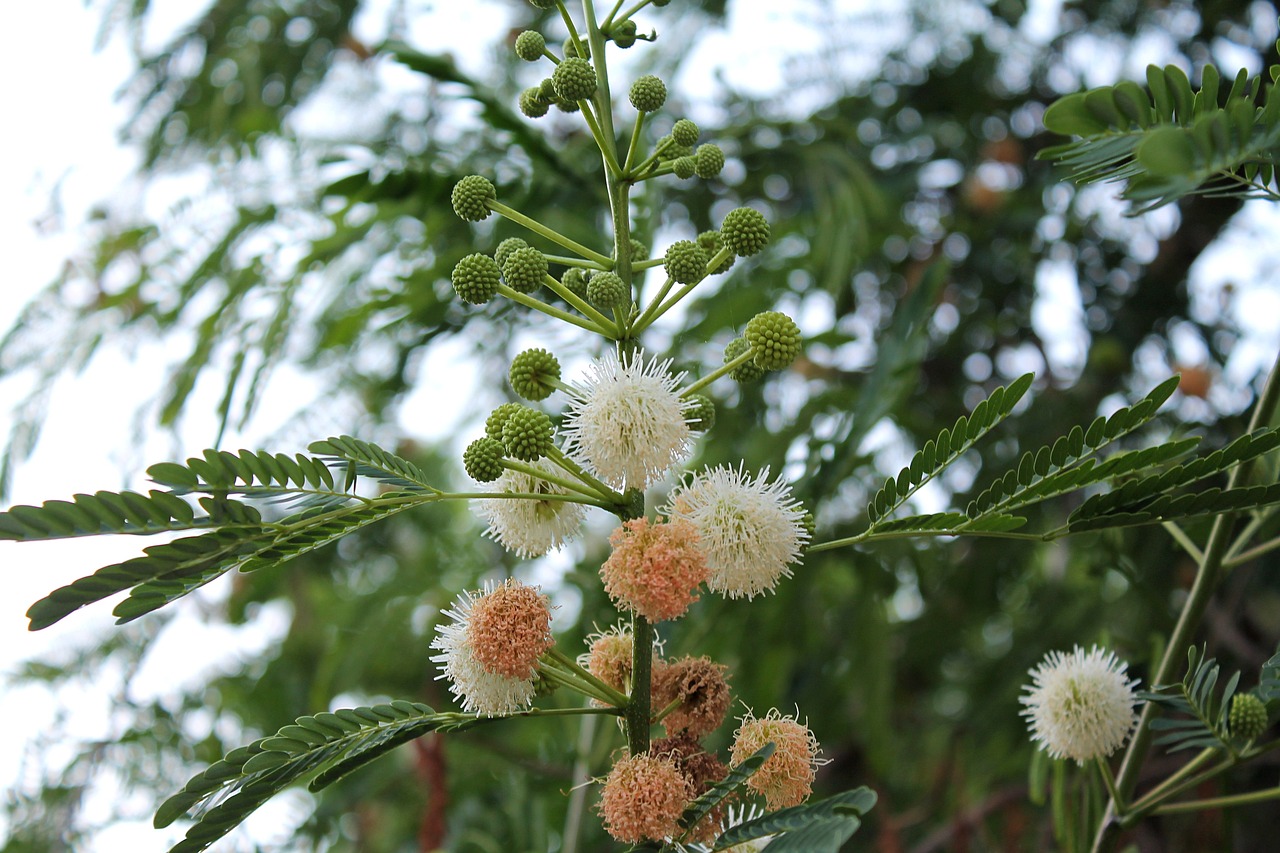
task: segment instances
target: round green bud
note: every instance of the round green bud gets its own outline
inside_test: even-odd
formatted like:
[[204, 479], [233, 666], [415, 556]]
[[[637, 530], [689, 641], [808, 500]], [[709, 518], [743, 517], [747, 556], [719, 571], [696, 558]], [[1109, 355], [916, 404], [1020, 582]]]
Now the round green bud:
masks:
[[[740, 383], [750, 382], [759, 378], [765, 372], [749, 360], [730, 371], [730, 377]], [[750, 349], [750, 345], [745, 338], [739, 337], [730, 341], [724, 352], [723, 362], [727, 364], [737, 358]]]
[[637, 262], [649, 259], [649, 250], [647, 245], [631, 237], [629, 244], [631, 255], [631, 261]]
[[720, 230], [722, 238], [738, 256], [749, 256], [758, 253], [769, 241], [770, 231], [768, 223], [762, 214], [752, 208], [742, 207], [731, 211], [725, 216]]
[[575, 41], [571, 36], [562, 43], [562, 53], [565, 58], [575, 57], [585, 59], [590, 59], [590, 43], [585, 39], [579, 39]]
[[549, 105], [555, 103], [558, 99], [554, 86], [554, 82], [550, 76], [542, 80], [537, 88], [540, 100]]
[[500, 268], [504, 266], [511, 253], [518, 249], [526, 248], [530, 245], [520, 237], [510, 237], [501, 241], [494, 252], [494, 258]]
[[664, 257], [664, 268], [668, 276], [679, 284], [692, 284], [702, 279], [705, 275], [705, 267], [708, 259], [701, 247], [693, 241], [682, 240], [674, 242], [668, 249]]
[[770, 311], [758, 314], [748, 322], [743, 336], [754, 351], [753, 361], [760, 368], [767, 371], [783, 369], [792, 363], [801, 351], [801, 334], [799, 328], [791, 318], [780, 312]]
[[689, 179], [696, 173], [696, 162], [694, 158], [690, 156], [683, 156], [671, 161], [672, 171], [679, 179]]
[[1229, 717], [1229, 730], [1233, 736], [1246, 740], [1256, 740], [1267, 728], [1268, 717], [1265, 704], [1253, 693], [1244, 693], [1233, 696]]
[[688, 397], [691, 404], [685, 411], [685, 419], [690, 429], [703, 432], [708, 431], [714, 426], [716, 415], [715, 405], [711, 399], [701, 394], [693, 394]]
[[514, 47], [516, 55], [521, 59], [528, 62], [534, 62], [543, 57], [545, 49], [545, 40], [542, 34], [536, 31], [527, 30], [520, 33], [516, 39]]
[[628, 300], [627, 286], [617, 274], [610, 272], [598, 272], [588, 280], [586, 294], [588, 301], [597, 307], [604, 309], [610, 309], [623, 306]]
[[596, 93], [598, 83], [595, 71], [588, 60], [578, 57], [571, 57], [563, 60], [556, 68], [552, 76], [553, 83], [558, 98], [563, 101], [576, 101], [589, 99]]
[[510, 456], [523, 461], [531, 462], [543, 458], [553, 447], [553, 428], [549, 416], [542, 412], [523, 406], [518, 406], [506, 419], [502, 428], [502, 442]]
[[716, 145], [707, 143], [697, 147], [694, 156], [696, 174], [703, 179], [710, 179], [719, 175], [725, 164], [725, 157], [722, 150]]
[[577, 101], [561, 100], [557, 100], [554, 105], [562, 112], [569, 114], [575, 113], [579, 111], [580, 107]]
[[667, 89], [664, 82], [655, 75], [646, 75], [637, 79], [630, 88], [629, 99], [632, 106], [640, 112], [649, 113], [659, 110], [665, 102], [667, 95]]
[[486, 436], [473, 441], [465, 450], [463, 456], [463, 463], [468, 476], [479, 482], [491, 482], [497, 479], [504, 471], [501, 461], [505, 454], [505, 449], [499, 441]]
[[676, 121], [671, 130], [671, 135], [675, 142], [679, 145], [691, 147], [696, 144], [700, 132], [698, 126], [691, 120], [682, 118]]
[[489, 302], [497, 292], [500, 284], [500, 275], [496, 262], [487, 255], [476, 253], [462, 258], [455, 266], [452, 272], [452, 283], [456, 293], [464, 301], [471, 304], [479, 305]]
[[524, 351], [515, 357], [509, 371], [509, 381], [516, 394], [524, 399], [532, 401], [542, 401], [554, 392], [561, 375], [560, 364], [553, 354], [543, 349], [535, 348]]
[[575, 295], [581, 298], [586, 298], [588, 281], [586, 271], [581, 268], [571, 267], [566, 270], [561, 279], [563, 285]]
[[806, 510], [800, 520], [802, 527], [808, 534], [809, 540], [812, 540], [816, 532], [816, 519], [814, 515], [811, 511]]
[[548, 113], [550, 105], [541, 98], [539, 87], [532, 87], [523, 91], [519, 98], [518, 106], [522, 114], [530, 118], [541, 118]]
[[548, 262], [544, 254], [535, 248], [526, 246], [513, 249], [508, 255], [502, 266], [502, 275], [508, 285], [513, 289], [524, 294], [532, 293], [540, 287], [548, 271]]
[[480, 221], [492, 214], [486, 204], [487, 201], [496, 199], [496, 189], [488, 179], [478, 175], [470, 175], [463, 178], [455, 184], [451, 194], [451, 203], [456, 214], [461, 218], [468, 221]]
[[[668, 161], [675, 160], [684, 157], [691, 157], [695, 151], [691, 146], [682, 145], [673, 141], [665, 149], [662, 154], [660, 159]], [[663, 137], [667, 140], [671, 137]]]
[[499, 441], [501, 440], [503, 427], [512, 413], [524, 407], [518, 403], [511, 402], [502, 404], [492, 411], [486, 420], [485, 427], [487, 437]]
[[[699, 234], [696, 241], [706, 253], [709, 260], [721, 249], [723, 242], [720, 232], [715, 230], [711, 230]], [[715, 269], [711, 270], [711, 274], [721, 274], [728, 271], [736, 261], [736, 256], [731, 253], [726, 260]]]
[[632, 47], [635, 43], [637, 39], [637, 24], [632, 20], [628, 19], [620, 22], [614, 26], [609, 33], [609, 37], [619, 48], [624, 49]]

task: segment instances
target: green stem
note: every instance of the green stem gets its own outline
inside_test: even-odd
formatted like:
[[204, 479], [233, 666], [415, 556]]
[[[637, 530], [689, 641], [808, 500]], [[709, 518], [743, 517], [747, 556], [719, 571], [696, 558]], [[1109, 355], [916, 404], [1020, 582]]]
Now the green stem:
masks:
[[579, 678], [591, 684], [603, 693], [611, 704], [623, 708], [628, 702], [627, 696], [595, 676], [572, 659], [553, 646], [546, 654], [551, 657]]
[[1172, 538], [1198, 563], [1202, 562], [1204, 558], [1203, 553], [1175, 521], [1166, 521], [1161, 524]]
[[601, 264], [607, 269], [612, 267], [612, 259], [602, 254], [598, 253], [509, 207], [495, 200], [488, 200], [486, 203], [489, 209], [549, 240], [586, 258]]
[[1216, 747], [1203, 750], [1200, 754], [1158, 785], [1132, 803], [1122, 822], [1128, 826], [1168, 799], [1203, 782], [1208, 780], [1231, 768], [1236, 762], [1233, 758], [1227, 758], [1212, 767], [1200, 772], [1201, 768], [1221, 752]]
[[481, 499], [504, 499], [549, 501], [575, 503], [598, 507], [611, 512], [615, 510], [616, 505], [584, 496], [572, 495], [509, 492], [466, 492], [441, 495], [440, 499], [468, 500]]
[[623, 168], [624, 173], [629, 174], [634, 159], [638, 151], [639, 144], [643, 126], [645, 122], [647, 113], [642, 112], [638, 112], [636, 120], [633, 126], [632, 132]]
[[1242, 794], [1162, 805], [1155, 810], [1155, 814], [1180, 814], [1191, 813], [1213, 809], [1255, 804], [1280, 799], [1280, 787]]
[[504, 469], [516, 471], [559, 486], [573, 492], [598, 500], [602, 497], [593, 490], [588, 490], [581, 482], [563, 478], [518, 460], [503, 458], [500, 462]]
[[1052, 534], [1021, 533], [1009, 531], [939, 530], [910, 530], [882, 532], [867, 531], [853, 536], [811, 545], [806, 549], [806, 553], [814, 553], [866, 542], [922, 537], [955, 537], [962, 536], [1038, 542], [1044, 542], [1057, 537]]
[[609, 331], [581, 318], [526, 294], [521, 293], [502, 283], [498, 289], [498, 293], [518, 303], [554, 318], [594, 333], [610, 337]]
[[1276, 538], [1248, 550], [1225, 562], [1224, 565], [1229, 568], [1234, 568], [1272, 551], [1280, 547], [1280, 538]]
[[673, 278], [668, 277], [657, 293], [649, 302], [645, 309], [635, 323], [634, 327], [640, 330], [647, 328], [650, 322], [650, 316], [670, 291], [675, 283]]
[[1228, 563], [1238, 555], [1240, 551], [1246, 547], [1254, 535], [1265, 522], [1267, 514], [1262, 512], [1256, 512], [1245, 527], [1235, 539], [1228, 551], [1224, 560]]
[[617, 340], [619, 330], [616, 323], [608, 318], [571, 291], [559, 281], [548, 274], [544, 278], [544, 284], [589, 319], [612, 334], [606, 334], [610, 339]]
[[1117, 790], [1115, 780], [1109, 766], [1104, 758], [1098, 757], [1095, 761], [1097, 768], [1110, 797], [1113, 802], [1117, 804], [1116, 809], [1118, 815], [1123, 816], [1125, 812], [1125, 808], [1123, 799], [1119, 794]]
[[585, 484], [592, 487], [601, 495], [603, 499], [612, 501], [616, 504], [624, 504], [625, 500], [623, 496], [584, 470], [575, 462], [567, 457], [559, 449], [553, 447], [548, 454], [549, 458], [563, 469], [576, 477]]
[[683, 700], [679, 698], [673, 700], [658, 713], [653, 719], [653, 723], [659, 723], [682, 704]]
[[607, 30], [612, 27], [615, 17], [621, 8], [624, 1], [626, 0], [617, 0], [606, 17], [602, 25], [603, 30]]
[[[652, 2], [652, 0], [641, 0], [632, 7], [621, 16], [620, 20], [626, 20]], [[624, 0], [619, 0], [617, 6], [620, 6]]]
[[750, 347], [745, 351], [685, 388], [680, 393], [680, 397], [687, 397], [699, 391], [721, 377], [749, 361], [754, 355], [754, 349]]
[[617, 156], [608, 143], [608, 138], [604, 134], [602, 123], [597, 121], [593, 114], [591, 102], [581, 99], [578, 103], [585, 120], [602, 154], [607, 171], [612, 174], [621, 176], [622, 171], [617, 161]]
[[550, 263], [593, 270], [605, 270], [609, 268], [596, 262], [573, 257], [544, 254], [544, 255]]
[[624, 714], [630, 755], [647, 754], [650, 743], [651, 711], [651, 696], [653, 629], [648, 620], [636, 613], [633, 623], [633, 664], [632, 669], [633, 685], [631, 697]]
[[593, 685], [578, 678], [574, 674], [561, 669], [548, 661], [544, 660], [540, 666], [539, 670], [544, 677], [600, 703], [604, 705], [614, 705], [605, 694], [597, 690]]

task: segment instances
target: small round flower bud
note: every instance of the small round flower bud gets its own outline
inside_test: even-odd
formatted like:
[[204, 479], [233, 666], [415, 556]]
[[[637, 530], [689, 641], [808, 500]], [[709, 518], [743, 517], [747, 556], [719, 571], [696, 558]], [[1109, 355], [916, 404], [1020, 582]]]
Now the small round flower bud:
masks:
[[534, 62], [541, 58], [545, 49], [545, 39], [541, 33], [530, 29], [520, 33], [515, 42], [515, 52], [520, 59], [529, 62]]
[[557, 100], [554, 105], [562, 112], [568, 114], [576, 113], [581, 109], [577, 101], [563, 100]]
[[513, 361], [509, 371], [509, 380], [514, 391], [521, 398], [532, 401], [539, 401], [547, 398], [556, 388], [553, 382], [558, 382], [561, 374], [560, 365], [555, 356], [545, 350], [536, 348], [521, 352]]
[[682, 118], [676, 121], [671, 130], [671, 136], [677, 144], [684, 146], [691, 147], [696, 144], [700, 132], [698, 126], [691, 120]]
[[451, 203], [456, 214], [461, 218], [468, 221], [480, 221], [488, 217], [491, 213], [485, 202], [496, 199], [496, 189], [488, 179], [478, 175], [470, 175], [463, 178], [455, 184], [451, 194]]
[[585, 59], [590, 59], [590, 46], [588, 41], [584, 39], [575, 40], [571, 37], [565, 40], [562, 45], [562, 53], [566, 59], [574, 57]]
[[502, 443], [510, 455], [517, 459], [528, 462], [536, 461], [546, 455], [553, 446], [553, 429], [549, 416], [542, 412], [523, 406], [518, 406], [506, 419], [502, 427]]
[[[730, 371], [730, 377], [740, 383], [754, 381], [762, 375], [764, 371], [755, 365], [752, 361], [748, 360]], [[749, 349], [750, 345], [745, 338], [739, 337], [732, 340], [726, 347], [724, 353], [724, 363], [728, 363], [741, 355]]]
[[496, 262], [487, 255], [476, 253], [462, 258], [455, 266], [452, 272], [452, 283], [456, 293], [463, 301], [477, 305], [487, 303], [497, 292], [500, 283], [499, 272]]
[[633, 238], [629, 242], [631, 253], [631, 258], [633, 262], [647, 260], [649, 257], [649, 249], [647, 245]]
[[749, 256], [758, 253], [768, 242], [770, 234], [769, 225], [762, 214], [752, 208], [742, 207], [731, 211], [726, 215], [721, 227], [722, 239], [740, 256]]
[[763, 370], [780, 370], [790, 365], [799, 354], [801, 347], [801, 336], [799, 328], [791, 318], [780, 312], [769, 311], [758, 314], [748, 322], [743, 336], [754, 351], [753, 362]]
[[575, 295], [581, 298], [586, 298], [587, 292], [587, 275], [585, 269], [574, 267], [570, 267], [564, 273], [561, 280], [563, 285]]
[[511, 253], [518, 249], [527, 248], [530, 244], [518, 237], [511, 237], [503, 240], [499, 243], [494, 253], [494, 258], [500, 268], [504, 266]]
[[609, 309], [623, 306], [628, 298], [626, 285], [619, 276], [611, 272], [598, 272], [588, 280], [586, 293], [588, 301], [597, 307], [605, 309]]
[[554, 81], [550, 76], [540, 81], [538, 88], [539, 98], [547, 104], [554, 104], [558, 99], [554, 85]]
[[[706, 253], [709, 260], [721, 249], [723, 242], [720, 232], [715, 230], [711, 230], [700, 233], [696, 241]], [[736, 255], [730, 254], [728, 258], [717, 267], [711, 270], [711, 274], [721, 274], [728, 271], [736, 261]]]
[[501, 441], [503, 428], [507, 420], [512, 413], [524, 407], [520, 404], [512, 402], [499, 405], [488, 417], [485, 425], [486, 435], [494, 440]]
[[519, 98], [518, 106], [522, 114], [529, 118], [540, 118], [547, 115], [550, 104], [542, 99], [539, 87], [532, 87], [523, 91]]
[[579, 57], [565, 58], [553, 72], [552, 78], [557, 95], [561, 100], [574, 101], [589, 99], [595, 94], [598, 84], [595, 70], [587, 60]]
[[681, 240], [671, 244], [664, 257], [664, 268], [668, 276], [680, 284], [692, 284], [702, 279], [705, 275], [705, 267], [708, 259], [702, 249], [694, 241]]
[[526, 246], [512, 250], [502, 266], [503, 278], [512, 289], [525, 294], [531, 293], [540, 287], [548, 270], [547, 258], [537, 249]]
[[1244, 693], [1233, 696], [1229, 717], [1229, 729], [1232, 735], [1243, 740], [1256, 740], [1267, 728], [1268, 717], [1265, 704], [1256, 696], [1250, 693]]
[[696, 162], [694, 158], [690, 156], [681, 156], [671, 161], [672, 171], [679, 179], [690, 179], [696, 172]]
[[500, 477], [504, 469], [501, 463], [505, 450], [500, 442], [486, 436], [473, 441], [464, 452], [463, 459], [464, 467], [468, 475], [478, 482], [491, 482]]
[[703, 432], [708, 431], [714, 426], [716, 415], [715, 405], [711, 399], [701, 394], [693, 394], [688, 397], [691, 404], [685, 413], [686, 422], [691, 430]]
[[679, 159], [683, 157], [691, 157], [695, 151], [691, 146], [683, 145], [674, 141], [669, 136], [662, 139], [669, 140], [660, 157], [660, 161], [670, 161]]
[[816, 532], [816, 518], [812, 512], [806, 510], [800, 520], [801, 525], [807, 534], [808, 540], [811, 542]]
[[694, 156], [696, 174], [703, 179], [710, 179], [719, 175], [725, 163], [725, 158], [722, 150], [716, 145], [709, 143], [697, 146]]
[[664, 82], [655, 75], [646, 75], [637, 79], [630, 88], [629, 97], [632, 106], [640, 112], [650, 113], [656, 111], [662, 107], [667, 97], [667, 89]]
[[620, 22], [612, 28], [609, 34], [610, 39], [621, 49], [626, 49], [632, 47], [635, 43], [637, 39], [637, 24], [632, 20], [628, 19]]

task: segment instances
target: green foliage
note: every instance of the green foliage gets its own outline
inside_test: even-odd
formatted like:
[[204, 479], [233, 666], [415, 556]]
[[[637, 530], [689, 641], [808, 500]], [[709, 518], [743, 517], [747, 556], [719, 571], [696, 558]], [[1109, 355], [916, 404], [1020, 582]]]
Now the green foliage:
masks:
[[764, 763], [776, 750], [776, 744], [769, 742], [732, 768], [726, 776], [692, 801], [685, 809], [678, 822], [685, 831], [695, 826], [718, 806], [731, 796], [757, 772]]
[[740, 843], [770, 835], [782, 835], [769, 843], [768, 848], [789, 853], [837, 853], [843, 843], [857, 831], [861, 824], [861, 819], [876, 803], [877, 795], [866, 786], [834, 795], [825, 799], [781, 810], [731, 828], [718, 839], [714, 850], [721, 851]]
[[1233, 674], [1219, 692], [1215, 692], [1220, 670], [1216, 660], [1205, 657], [1204, 649], [1188, 648], [1188, 670], [1181, 684], [1158, 687], [1153, 691], [1141, 691], [1138, 697], [1156, 704], [1177, 717], [1159, 717], [1151, 721], [1151, 730], [1164, 733], [1155, 739], [1154, 744], [1167, 746], [1169, 752], [1192, 748], [1216, 748], [1230, 750], [1233, 746], [1228, 724], [1230, 704], [1240, 679], [1240, 672]]

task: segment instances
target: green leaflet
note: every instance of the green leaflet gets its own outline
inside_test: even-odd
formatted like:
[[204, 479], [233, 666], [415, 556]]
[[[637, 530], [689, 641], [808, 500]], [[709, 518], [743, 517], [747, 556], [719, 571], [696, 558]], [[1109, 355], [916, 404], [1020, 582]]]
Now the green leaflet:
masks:
[[97, 535], [107, 533], [146, 534], [211, 526], [212, 520], [207, 517], [196, 517], [194, 507], [170, 493], [152, 490], [146, 495], [128, 491], [118, 493], [102, 491], [91, 494], [76, 494], [71, 501], [54, 500], [45, 502], [39, 507], [19, 505], [0, 513], [0, 539], [30, 541]]
[[438, 491], [427, 482], [426, 474], [416, 465], [375, 445], [346, 435], [311, 443], [309, 450], [327, 459], [331, 465], [353, 465], [355, 475], [367, 477], [386, 484], [412, 491], [417, 490]]
[[251, 494], [283, 489], [333, 490], [335, 484], [332, 474], [323, 461], [300, 454], [293, 456], [244, 450], [234, 453], [227, 451], [205, 450], [202, 457], [190, 457], [184, 465], [177, 463], [159, 463], [147, 469], [148, 477], [180, 494], [190, 491], [224, 491]]
[[[1216, 660], [1205, 658], [1205, 650], [1194, 647], [1188, 648], [1188, 671], [1181, 684], [1157, 687], [1154, 691], [1140, 691], [1138, 697], [1161, 706], [1167, 714], [1179, 715], [1158, 717], [1151, 722], [1152, 731], [1164, 733], [1154, 740], [1154, 744], [1166, 746], [1168, 753], [1190, 748], [1232, 748], [1232, 736], [1228, 728], [1229, 709], [1241, 675], [1238, 671], [1229, 678], [1219, 694], [1214, 691], [1221, 671]], [[1263, 684], [1265, 684], [1270, 661], [1263, 668]]]
[[691, 802], [685, 809], [679, 821], [681, 827], [687, 830], [693, 827], [755, 774], [776, 749], [776, 745], [770, 741], [730, 770], [726, 777]]
[[750, 840], [770, 835], [781, 835], [769, 843], [768, 849], [790, 853], [837, 853], [843, 843], [857, 831], [861, 824], [861, 817], [873, 808], [877, 800], [876, 794], [866, 786], [840, 793], [819, 801], [781, 810], [731, 828], [719, 838], [713, 850], [720, 851]]

